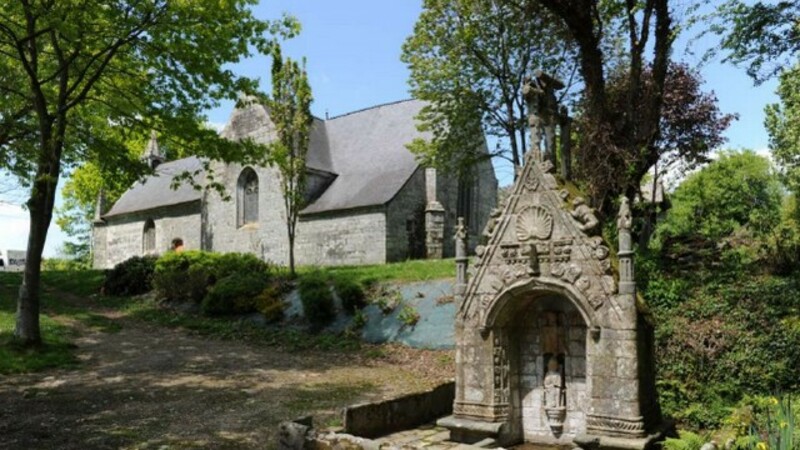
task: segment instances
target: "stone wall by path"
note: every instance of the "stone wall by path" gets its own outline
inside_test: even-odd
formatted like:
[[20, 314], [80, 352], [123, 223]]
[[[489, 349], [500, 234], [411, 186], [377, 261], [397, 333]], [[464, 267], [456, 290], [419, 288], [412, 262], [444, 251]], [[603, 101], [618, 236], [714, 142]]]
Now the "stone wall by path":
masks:
[[455, 390], [455, 382], [448, 382], [431, 390], [407, 395], [398, 398], [350, 406], [343, 409], [344, 432], [360, 437], [375, 438], [399, 431], [412, 428], [432, 422], [440, 417], [451, 413]]

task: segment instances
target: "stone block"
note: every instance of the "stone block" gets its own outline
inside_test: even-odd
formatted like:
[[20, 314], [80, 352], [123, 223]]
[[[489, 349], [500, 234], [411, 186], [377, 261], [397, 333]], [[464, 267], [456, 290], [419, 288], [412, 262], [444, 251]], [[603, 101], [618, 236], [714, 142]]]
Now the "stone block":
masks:
[[616, 361], [613, 355], [607, 354], [597, 354], [591, 362], [590, 362], [593, 379], [601, 381], [606, 378], [611, 377], [616, 375]]
[[637, 339], [631, 339], [617, 340], [615, 345], [613, 347], [613, 356], [619, 357], [636, 358], [637, 354]]
[[616, 376], [623, 378], [636, 379], [638, 374], [638, 360], [634, 358], [625, 357], [616, 358]]

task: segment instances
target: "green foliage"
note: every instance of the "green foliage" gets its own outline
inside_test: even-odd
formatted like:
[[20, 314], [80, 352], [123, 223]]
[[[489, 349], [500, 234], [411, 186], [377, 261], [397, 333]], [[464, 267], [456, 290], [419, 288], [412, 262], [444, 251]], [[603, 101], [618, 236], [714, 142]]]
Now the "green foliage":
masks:
[[199, 251], [185, 251], [183, 252], [170, 252], [160, 257], [157, 261], [153, 281], [153, 285], [160, 298], [170, 301], [192, 301], [198, 303], [203, 300], [209, 290], [217, 281], [234, 274], [255, 274], [267, 276], [271, 266], [250, 253], [227, 253], [223, 254]]
[[[432, 142], [416, 141], [410, 147], [426, 164], [439, 166], [451, 170], [455, 166], [462, 170], [486, 157], [474, 143], [483, 141], [482, 132], [498, 137], [503, 146], [495, 155], [504, 157], [519, 166], [525, 150], [527, 119], [522, 91], [522, 79], [543, 66], [553, 75], [568, 80], [572, 67], [568, 59], [574, 52], [571, 41], [557, 21], [534, 2], [525, 0], [514, 6], [509, 2], [489, 2], [481, 0], [425, 0], [413, 33], [404, 44], [401, 59], [409, 66], [411, 91], [414, 97], [429, 102], [419, 116], [421, 130], [432, 133]], [[530, 12], [526, 17], [521, 17], [521, 11]]]
[[250, 313], [256, 310], [257, 304], [257, 298], [267, 288], [268, 280], [266, 272], [237, 272], [222, 278], [211, 287], [201, 303], [201, 311], [208, 316]]
[[[140, 136], [153, 130], [169, 133], [171, 140], [180, 142], [188, 153], [204, 157], [207, 165], [213, 160], [244, 163], [264, 160], [263, 147], [249, 140], [228, 141], [203, 124], [203, 113], [242, 92], [253, 92], [258, 82], [237, 76], [227, 66], [257, 52], [266, 54], [275, 46], [274, 35], [291, 36], [299, 30], [299, 25], [289, 17], [273, 23], [257, 19], [251, 9], [255, 0], [115, 2], [99, 7], [93, 2], [62, 0], [49, 2], [4, 2], [0, 26], [0, 71], [3, 89], [0, 93], [0, 169], [10, 172], [30, 193], [26, 202], [32, 214], [27, 260], [30, 285], [39, 284], [38, 273], [47, 232], [52, 218], [59, 177], [70, 169], [92, 160], [101, 168], [112, 167], [124, 172], [135, 169], [123, 148], [127, 135]], [[21, 292], [16, 334], [27, 343], [38, 344], [38, 288]], [[219, 187], [211, 171], [206, 170], [208, 188]], [[177, 174], [180, 179], [191, 179], [194, 174]]]
[[255, 309], [263, 315], [268, 322], [275, 322], [283, 318], [284, 314], [285, 306], [283, 299], [286, 289], [282, 284], [272, 279], [267, 286], [255, 299]]
[[[656, 232], [655, 246], [663, 245], [662, 250], [668, 252], [692, 251], [707, 244], [716, 244], [724, 238], [736, 238], [735, 233], [745, 237], [759, 238], [768, 234], [780, 220], [781, 186], [767, 159], [750, 151], [721, 153], [718, 159], [699, 171], [689, 176], [676, 190], [671, 198], [673, 206], [668, 216], [659, 226]], [[691, 248], [679, 248], [683, 244]]]
[[790, 65], [800, 47], [800, 5], [793, 1], [755, 2], [745, 2], [741, 0], [730, 0], [718, 7], [718, 14], [722, 19], [722, 23], [712, 28], [715, 33], [723, 35], [722, 48], [728, 52], [726, 60], [738, 65], [746, 64], [748, 74], [758, 83], [763, 82]]
[[330, 267], [322, 269], [301, 269], [301, 274], [309, 270], [322, 270], [334, 279], [349, 278], [366, 286], [378, 282], [410, 282], [454, 278], [456, 272], [454, 259], [426, 260], [410, 260], [401, 262], [360, 266], [350, 266]]
[[323, 272], [311, 272], [301, 277], [298, 282], [298, 288], [305, 317], [314, 327], [320, 327], [326, 325], [334, 318], [336, 314], [333, 295], [330, 288], [328, 278]]
[[656, 323], [656, 353], [660, 401], [664, 411], [686, 426], [703, 429], [720, 426], [744, 397], [767, 392], [787, 392], [798, 388], [797, 375], [800, 371], [800, 315], [796, 301], [800, 280], [796, 276], [799, 243], [795, 199], [791, 196], [782, 199], [781, 187], [767, 160], [750, 152], [735, 153], [727, 152], [709, 166], [687, 178], [672, 197], [673, 207], [659, 228], [656, 243], [662, 245], [661, 259], [647, 253], [637, 258], [637, 280]]
[[679, 438], [666, 438], [661, 447], [665, 450], [700, 450], [703, 445], [705, 444], [706, 440], [703, 436], [689, 431], [679, 431]]
[[377, 305], [384, 315], [388, 315], [400, 305], [401, 305], [403, 300], [401, 292], [394, 286], [383, 284], [379, 284], [372, 287], [370, 294], [371, 302]]
[[800, 410], [793, 406], [794, 399], [789, 394], [780, 397], [748, 396], [744, 398], [726, 421], [726, 425], [733, 429], [736, 433], [734, 449], [739, 450], [763, 450], [767, 449], [788, 450], [795, 450], [797, 447], [795, 443], [800, 442], [800, 430], [796, 426], [797, 421], [800, 420]]
[[766, 263], [774, 273], [786, 275], [794, 271], [796, 267], [800, 266], [800, 221], [800, 211], [797, 207], [796, 194], [785, 196], [782, 204], [780, 221], [764, 240], [764, 245], [766, 252]]
[[403, 325], [406, 326], [412, 327], [417, 324], [421, 317], [417, 310], [410, 305], [404, 305], [399, 314], [398, 318]]
[[[75, 254], [88, 256], [91, 242], [92, 223], [97, 212], [98, 200], [102, 195], [105, 210], [98, 212], [103, 214], [139, 179], [148, 173], [149, 168], [142, 160], [141, 156], [147, 144], [149, 133], [140, 134], [114, 129], [109, 132], [122, 134], [117, 138], [122, 144], [120, 154], [120, 165], [101, 164], [99, 160], [91, 160], [73, 169], [60, 192], [65, 203], [56, 209], [56, 224], [74, 241], [65, 243], [66, 254]], [[189, 156], [182, 145], [165, 140], [159, 146], [159, 150], [167, 161]]]
[[770, 138], [770, 148], [777, 164], [782, 170], [787, 184], [794, 193], [800, 193], [800, 63], [796, 63], [789, 68], [784, 69], [780, 76], [777, 92], [779, 103], [767, 105], [765, 109], [765, 126]]
[[284, 59], [277, 44], [273, 50], [272, 83], [272, 95], [267, 102], [271, 119], [276, 128], [277, 139], [269, 145], [269, 163], [277, 167], [280, 174], [280, 185], [283, 198], [289, 244], [289, 264], [291, 275], [295, 276], [295, 265], [294, 248], [297, 218], [307, 202], [306, 181], [307, 175], [306, 160], [310, 139], [310, 131], [313, 119], [309, 108], [313, 100], [304, 61], [300, 64], [288, 58]]
[[152, 280], [155, 270], [156, 256], [134, 256], [118, 264], [112, 269], [106, 272], [105, 279], [103, 283], [103, 290], [105, 294], [115, 296], [127, 296], [143, 294], [152, 290]]
[[64, 258], [47, 258], [42, 261], [42, 271], [73, 271], [86, 270], [90, 268], [90, 264], [85, 261], [80, 259]]
[[350, 314], [356, 313], [366, 305], [366, 295], [360, 284], [349, 278], [338, 278], [334, 280], [334, 289], [341, 300], [344, 311]]
[[367, 323], [368, 319], [366, 315], [362, 310], [357, 310], [353, 316], [352, 327], [356, 329], [360, 329], [364, 327]]
[[641, 254], [639, 259], [650, 259], [647, 263], [638, 264], [637, 280], [653, 316], [656, 327], [656, 363], [661, 406], [665, 412], [687, 426], [706, 429], [719, 426], [733, 407], [743, 396], [778, 391], [788, 392], [800, 388], [797, 376], [800, 371], [800, 314], [795, 300], [800, 289], [800, 281], [794, 273], [787, 276], [764, 275], [752, 265], [717, 266], [710, 269], [683, 270], [673, 264], [660, 266], [651, 258]]

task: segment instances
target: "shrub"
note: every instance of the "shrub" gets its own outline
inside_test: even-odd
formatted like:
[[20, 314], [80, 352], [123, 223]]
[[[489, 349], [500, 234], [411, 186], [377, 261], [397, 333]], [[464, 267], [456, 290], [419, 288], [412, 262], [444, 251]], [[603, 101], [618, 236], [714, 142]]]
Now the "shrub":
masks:
[[349, 314], [353, 314], [366, 306], [366, 296], [364, 291], [358, 283], [349, 278], [341, 278], [335, 280], [334, 287], [337, 294], [341, 300], [343, 309]]
[[235, 274], [258, 274], [268, 278], [271, 266], [251, 254], [235, 253], [220, 254], [200, 251], [185, 251], [183, 252], [170, 252], [158, 259], [153, 280], [153, 284], [160, 297], [169, 301], [191, 301], [199, 303], [205, 298], [211, 288], [219, 280]]
[[266, 274], [242, 272], [230, 275], [221, 279], [211, 288], [201, 303], [201, 311], [206, 315], [225, 315], [252, 312], [256, 310], [256, 297], [264, 291], [268, 282]]
[[207, 270], [200, 269], [210, 267], [212, 259], [217, 255], [200, 251], [186, 251], [184, 252], [170, 252], [157, 259], [153, 282], [154, 287], [161, 298], [170, 301], [193, 301], [199, 303], [205, 296], [208, 283]]
[[117, 296], [126, 296], [143, 294], [150, 291], [153, 287], [152, 283], [156, 260], [155, 256], [134, 256], [118, 264], [112, 269], [106, 272], [103, 284], [103, 292], [108, 295]]
[[705, 443], [707, 439], [695, 433], [687, 431], [681, 431], [679, 434], [679, 438], [668, 438], [664, 441], [662, 446], [664, 450], [700, 450]]
[[352, 324], [352, 327], [356, 329], [360, 329], [364, 327], [367, 323], [368, 319], [363, 310], [359, 310], [354, 313]]
[[287, 286], [283, 279], [273, 279], [267, 286], [255, 299], [255, 309], [259, 312], [266, 318], [268, 322], [274, 322], [283, 318], [285, 306], [283, 300], [283, 296], [287, 290]]
[[225, 253], [221, 254], [217, 254], [214, 262], [213, 273], [217, 280], [233, 274], [242, 273], [258, 273], [265, 274], [270, 271], [270, 265], [252, 254], [248, 253]]
[[326, 278], [323, 273], [317, 271], [305, 275], [299, 280], [298, 287], [304, 314], [308, 321], [313, 325], [317, 327], [323, 326], [331, 321], [335, 316], [334, 299]]
[[420, 319], [420, 314], [412, 306], [408, 305], [404, 305], [398, 316], [399, 320], [401, 321], [404, 326], [413, 326], [417, 324]]

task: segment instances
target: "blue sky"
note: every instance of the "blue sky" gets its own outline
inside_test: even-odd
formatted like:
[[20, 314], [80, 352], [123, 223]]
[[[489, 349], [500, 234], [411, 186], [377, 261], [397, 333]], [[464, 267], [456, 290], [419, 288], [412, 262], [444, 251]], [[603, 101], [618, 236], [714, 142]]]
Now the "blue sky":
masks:
[[[402, 43], [411, 32], [421, 9], [421, 0], [382, 1], [368, 0], [339, 0], [334, 2], [314, 0], [263, 0], [255, 10], [259, 18], [276, 18], [285, 11], [300, 19], [303, 29], [300, 35], [284, 44], [284, 53], [295, 58], [305, 57], [315, 100], [312, 109], [315, 115], [323, 118], [327, 112], [332, 116], [383, 103], [409, 98], [407, 80], [409, 71], [399, 59]], [[706, 82], [705, 89], [716, 91], [722, 112], [739, 113], [740, 119], [733, 123], [726, 133], [731, 148], [748, 148], [765, 151], [768, 145], [768, 138], [763, 125], [765, 104], [776, 102], [774, 81], [755, 88], [743, 70], [716, 61], [699, 68]], [[0, 249], [24, 249], [27, 232], [27, 213], [15, 206], [0, 203]], [[271, 62], [265, 56], [244, 61], [233, 68], [239, 73], [267, 81]], [[716, 44], [711, 37], [693, 45], [694, 57], [685, 53], [686, 38], [675, 44], [674, 58], [696, 66], [700, 60], [699, 56], [705, 48]], [[44, 255], [53, 257], [65, 239], [57, 226], [52, 224]], [[230, 102], [208, 112], [208, 120], [216, 125], [226, 122], [233, 106]], [[511, 169], [500, 166], [496, 169], [502, 185], [511, 181]]]

